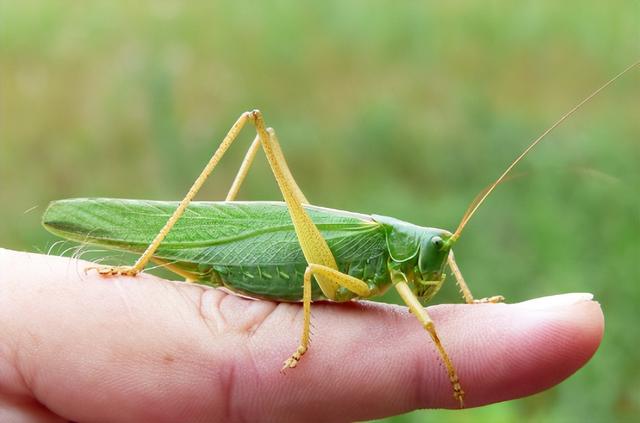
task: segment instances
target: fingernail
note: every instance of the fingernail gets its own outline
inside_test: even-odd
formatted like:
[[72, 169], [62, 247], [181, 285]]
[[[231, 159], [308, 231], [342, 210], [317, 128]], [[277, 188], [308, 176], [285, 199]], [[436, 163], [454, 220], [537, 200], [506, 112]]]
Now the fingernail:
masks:
[[593, 299], [593, 294], [589, 293], [568, 293], [570, 294], [565, 294], [543, 297], [530, 300], [519, 303], [516, 305], [531, 309], [547, 309], [560, 308], [564, 306], [567, 307], [581, 302], [590, 301]]

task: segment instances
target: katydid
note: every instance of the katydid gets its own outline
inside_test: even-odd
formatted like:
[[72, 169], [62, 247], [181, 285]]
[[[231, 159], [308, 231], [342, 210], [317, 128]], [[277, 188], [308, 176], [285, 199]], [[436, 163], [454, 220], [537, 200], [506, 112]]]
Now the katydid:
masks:
[[[448, 373], [455, 399], [463, 405], [464, 393], [454, 366], [438, 337], [434, 323], [419, 300], [430, 300], [438, 291], [445, 280], [444, 267], [449, 266], [467, 303], [498, 302], [504, 299], [500, 296], [475, 300], [465, 282], [455, 261], [452, 248], [466, 225], [482, 203], [518, 163], [551, 131], [597, 94], [640, 62], [630, 66], [590, 95], [563, 116], [525, 149], [490, 186], [473, 201], [454, 232], [436, 228], [421, 227], [389, 217], [353, 213], [310, 205], [290, 172], [273, 129], [266, 127], [261, 113], [256, 110], [243, 113], [230, 130], [183, 200], [176, 202], [91, 198], [70, 199], [51, 202], [43, 217], [43, 224], [51, 232], [67, 239], [143, 254], [133, 266], [95, 267], [101, 275], [137, 275], [151, 259], [190, 281], [217, 287], [224, 287], [232, 292], [258, 299], [288, 302], [303, 302], [304, 314], [303, 331], [298, 349], [284, 362], [283, 369], [295, 367], [308, 348], [311, 302], [316, 300], [347, 301], [375, 297], [393, 286], [433, 340]], [[224, 202], [190, 202], [196, 194], [241, 130], [249, 122], [254, 123], [257, 133]], [[260, 146], [264, 150], [285, 202], [240, 202], [235, 199]]]

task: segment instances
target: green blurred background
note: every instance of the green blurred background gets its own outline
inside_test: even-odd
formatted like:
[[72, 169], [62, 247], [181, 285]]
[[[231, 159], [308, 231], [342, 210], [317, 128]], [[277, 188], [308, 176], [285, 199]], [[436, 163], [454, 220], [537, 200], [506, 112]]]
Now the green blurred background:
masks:
[[[40, 227], [39, 218], [49, 200], [85, 196], [180, 199], [228, 128], [242, 111], [257, 107], [264, 111], [268, 124], [276, 128], [291, 167], [308, 198], [315, 204], [360, 212], [385, 214], [423, 225], [454, 229], [471, 199], [497, 176], [525, 145], [575, 103], [634, 60], [640, 52], [640, 5], [631, 1], [587, 2], [580, 1], [478, 2], [470, 0], [440, 3], [347, 1], [299, 2], [146, 2], [4, 1], [0, 3], [0, 246], [46, 253], [56, 240]], [[387, 420], [391, 422], [542, 421], [600, 421], [632, 419], [640, 413], [639, 319], [640, 199], [640, 121], [638, 114], [640, 71], [634, 71], [598, 98], [546, 140], [517, 170], [522, 176], [502, 185], [470, 223], [457, 249], [458, 262], [477, 297], [503, 293], [510, 301], [571, 291], [592, 291], [603, 307], [608, 324], [601, 349], [587, 366], [558, 387], [526, 399], [465, 411], [419, 411]], [[252, 135], [247, 132], [199, 195], [200, 199], [222, 199]], [[280, 199], [262, 156], [241, 193], [241, 199]], [[454, 284], [448, 282], [435, 302], [460, 302]], [[52, 252], [61, 253], [65, 247], [56, 244]]]

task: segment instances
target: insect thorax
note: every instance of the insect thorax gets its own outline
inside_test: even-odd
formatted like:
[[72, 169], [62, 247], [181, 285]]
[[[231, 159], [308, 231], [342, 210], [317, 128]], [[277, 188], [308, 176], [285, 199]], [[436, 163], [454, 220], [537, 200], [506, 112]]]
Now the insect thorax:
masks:
[[385, 226], [389, 261], [388, 265], [392, 283], [403, 281], [407, 282], [414, 293], [423, 300], [428, 300], [438, 292], [444, 280], [444, 269], [451, 245], [449, 241], [452, 234], [448, 231], [436, 228], [422, 227], [384, 216], [373, 216], [374, 219]]

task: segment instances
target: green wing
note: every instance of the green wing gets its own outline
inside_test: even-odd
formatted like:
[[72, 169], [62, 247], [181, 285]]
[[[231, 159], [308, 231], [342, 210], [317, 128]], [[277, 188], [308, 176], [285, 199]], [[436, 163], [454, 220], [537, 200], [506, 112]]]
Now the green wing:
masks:
[[[232, 266], [251, 266], [297, 264], [305, 262], [286, 205], [281, 202], [192, 202], [162, 243], [155, 256], [167, 260], [200, 264]], [[117, 249], [141, 253], [157, 234], [179, 204], [174, 202], [94, 198], [82, 198], [56, 201], [50, 204], [43, 217], [43, 225], [51, 232], [64, 238], [85, 243], [102, 245]], [[386, 249], [384, 230], [382, 225], [372, 220], [369, 216], [313, 206], [304, 207], [327, 241], [338, 262], [346, 263], [380, 256]]]

